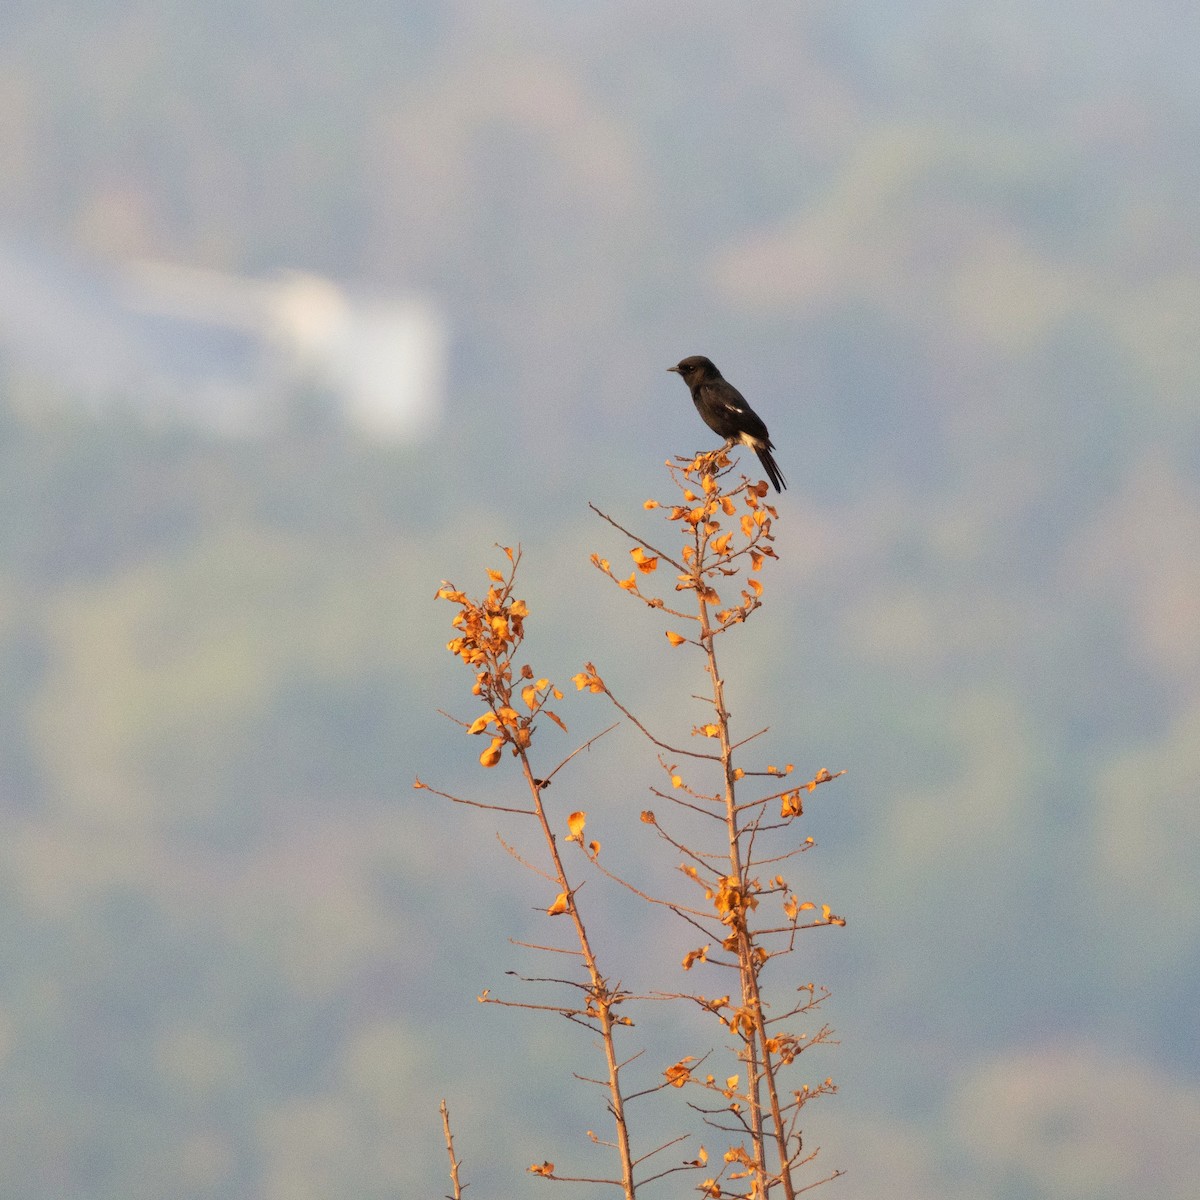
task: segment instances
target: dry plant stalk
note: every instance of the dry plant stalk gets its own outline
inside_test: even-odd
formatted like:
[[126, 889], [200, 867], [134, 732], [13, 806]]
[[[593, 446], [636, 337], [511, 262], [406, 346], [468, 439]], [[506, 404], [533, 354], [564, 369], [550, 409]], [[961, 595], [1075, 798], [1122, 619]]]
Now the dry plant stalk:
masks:
[[[683, 549], [675, 557], [591, 507], [632, 542], [633, 572], [620, 579], [608, 560], [593, 554], [593, 564], [623, 590], [688, 631], [665, 630], [670, 645], [697, 648], [711, 683], [710, 718], [690, 730], [706, 749], [675, 745], [655, 734], [613, 694], [591, 662], [572, 679], [578, 689], [603, 694], [655, 747], [671, 787], [651, 790], [676, 806], [683, 821], [722, 833], [718, 850], [708, 850], [646, 809], [639, 819], [684, 859], [678, 870], [704, 895], [701, 903], [660, 896], [600, 864], [600, 842], [585, 840], [586, 811], [567, 814], [565, 842], [574, 842], [591, 868], [652, 904], [664, 905], [708, 940], [684, 956], [683, 970], [704, 966], [736, 976], [737, 986], [717, 998], [670, 990], [639, 997], [609, 983], [596, 960], [578, 900], [578, 884], [569, 876], [545, 804], [544, 792], [555, 775], [596, 737], [582, 744], [543, 777], [535, 773], [529, 755], [540, 716], [566, 727], [549, 705], [563, 693], [526, 665], [514, 669], [513, 657], [523, 638], [527, 607], [512, 595], [520, 552], [502, 548], [510, 563], [508, 572], [489, 571], [490, 588], [481, 602], [445, 583], [436, 595], [459, 607], [453, 622], [460, 634], [447, 647], [475, 672], [474, 691], [487, 710], [472, 722], [458, 721], [468, 733], [491, 738], [479, 761], [494, 768], [507, 747], [516, 759], [531, 800], [528, 807], [514, 808], [437, 793], [458, 802], [531, 818], [540, 826], [547, 858], [546, 870], [517, 857], [557, 892], [545, 913], [569, 918], [575, 945], [531, 947], [576, 958], [582, 968], [580, 980], [552, 979], [576, 998], [570, 1003], [538, 1005], [493, 999], [486, 991], [479, 1000], [557, 1013], [598, 1033], [607, 1071], [604, 1081], [614, 1134], [621, 1178], [594, 1179], [559, 1173], [549, 1160], [528, 1169], [547, 1179], [612, 1184], [633, 1200], [639, 1187], [682, 1170], [706, 1175], [695, 1189], [710, 1200], [789, 1200], [842, 1174], [838, 1171], [802, 1184], [797, 1176], [819, 1153], [805, 1148], [798, 1117], [809, 1100], [837, 1091], [832, 1079], [787, 1090], [782, 1076], [811, 1047], [833, 1041], [830, 1027], [795, 1034], [784, 1025], [815, 1012], [828, 994], [810, 982], [796, 988], [778, 1014], [763, 995], [767, 964], [794, 952], [801, 930], [846, 924], [828, 906], [800, 900], [777, 867], [814, 846], [811, 836], [796, 844], [792, 822], [803, 814], [803, 797], [845, 772], [818, 771], [803, 784], [777, 784], [793, 772], [792, 764], [747, 770], [735, 763], [735, 754], [767, 730], [734, 741], [716, 651], [717, 639], [744, 621], [762, 605], [761, 567], [775, 555], [767, 484], [742, 478], [723, 487], [733, 468], [726, 451], [666, 463], [683, 497], [680, 505], [646, 501], [645, 510], [659, 509], [683, 531]], [[701, 1059], [691, 1055], [665, 1068], [657, 1084], [629, 1094], [621, 1073], [641, 1052], [620, 1060], [615, 1039], [617, 1027], [633, 1024], [617, 1007], [650, 1000], [692, 1004], [715, 1018], [733, 1044], [745, 1075], [699, 1075]], [[733, 1137], [714, 1173], [703, 1145], [691, 1160], [638, 1176], [638, 1168], [683, 1138], [675, 1138], [638, 1157], [632, 1150], [627, 1108], [629, 1100], [683, 1087], [698, 1089], [703, 1099], [689, 1105], [708, 1126]], [[671, 602], [648, 589], [661, 562], [676, 568]], [[748, 777], [768, 778], [767, 795], [739, 801], [738, 786]], [[692, 778], [707, 767], [719, 784], [709, 792]], [[737, 603], [724, 605], [718, 589], [740, 591]]]
[[[529, 1169], [542, 1177], [618, 1185], [630, 1200], [636, 1196], [635, 1162], [631, 1148], [615, 1029], [633, 1022], [616, 1011], [629, 997], [605, 976], [594, 952], [573, 883], [565, 867], [546, 807], [545, 794], [556, 774], [577, 754], [604, 734], [585, 742], [545, 775], [535, 774], [529, 755], [542, 716], [565, 730], [567, 726], [549, 705], [562, 699], [562, 692], [546, 678], [537, 679], [528, 663], [516, 668], [513, 660], [523, 640], [527, 605], [512, 594], [521, 553], [505, 546], [502, 550], [510, 562], [507, 572], [488, 570], [490, 585], [484, 599], [476, 601], [446, 582], [436, 596], [459, 607], [452, 623], [460, 633], [447, 645], [476, 675], [472, 690], [487, 710], [472, 722], [457, 721], [471, 735], [489, 735], [489, 744], [478, 759], [484, 768], [496, 767], [506, 746], [516, 759], [529, 796], [529, 807], [517, 808], [469, 800], [429, 789], [456, 802], [533, 819], [541, 831], [547, 868], [536, 867], [511, 851], [523, 864], [547, 881], [557, 894], [545, 910], [548, 916], [568, 918], [575, 945], [531, 947], [572, 957], [582, 966], [583, 980], [553, 979], [573, 998], [566, 1003], [539, 1005], [497, 999], [485, 991], [479, 1001], [557, 1013], [599, 1035], [606, 1065], [606, 1087], [620, 1169], [620, 1178], [598, 1179], [556, 1174], [554, 1164], [548, 1160]], [[582, 837], [582, 822], [574, 813], [568, 820], [571, 836]], [[418, 779], [414, 786], [427, 787]]]
[[464, 1187], [460, 1182], [459, 1175], [461, 1160], [456, 1157], [453, 1141], [448, 1107], [444, 1097], [440, 1105], [443, 1127], [443, 1133], [449, 1159], [449, 1170], [453, 1191], [452, 1196], [447, 1200], [462, 1200]]
[[[711, 717], [690, 731], [712, 750], [673, 745], [654, 734], [614, 696], [591, 663], [574, 682], [604, 695], [656, 746], [671, 788], [653, 790], [690, 820], [699, 815], [724, 826], [723, 848], [710, 852], [668, 829], [650, 809], [640, 818], [685, 859], [678, 869], [702, 889], [706, 907], [678, 904], [635, 888], [646, 900], [666, 904], [710, 940], [686, 954], [682, 964], [687, 971], [700, 964], [737, 973], [737, 993], [712, 999], [698, 993], [670, 993], [713, 1014], [734, 1039], [746, 1078], [694, 1074], [694, 1055], [672, 1065], [665, 1074], [674, 1087], [695, 1086], [709, 1093], [711, 1101], [693, 1106], [715, 1128], [748, 1140], [725, 1150], [723, 1169], [700, 1186], [701, 1193], [712, 1200], [740, 1197], [762, 1200], [778, 1192], [788, 1200], [841, 1174], [840, 1170], [802, 1186], [796, 1176], [818, 1153], [806, 1150], [798, 1122], [800, 1111], [814, 1097], [836, 1091], [832, 1079], [786, 1092], [780, 1076], [805, 1050], [833, 1039], [827, 1024], [812, 1034], [792, 1034], [783, 1025], [818, 1008], [828, 993], [812, 984], [803, 984], [785, 1010], [773, 1015], [762, 991], [768, 962], [793, 953], [800, 930], [846, 923], [827, 906], [799, 900], [777, 865], [812, 848], [813, 838], [777, 850], [771, 843], [803, 813], [803, 797], [842, 774], [822, 769], [801, 785], [787, 785], [745, 802], [738, 799], [738, 786], [748, 775], [782, 780], [794, 771], [791, 764], [748, 771], [735, 763], [735, 753], [767, 730], [734, 741], [716, 652], [717, 640], [762, 607], [763, 586], [758, 575], [767, 559], [776, 557], [771, 529], [778, 511], [764, 502], [769, 485], [741, 478], [731, 486], [722, 486], [732, 469], [726, 450], [666, 464], [682, 495], [682, 504], [645, 503], [646, 510], [665, 508], [666, 519], [682, 528], [682, 552], [675, 556], [595, 510], [630, 540], [634, 570], [621, 579], [608, 561], [595, 554], [592, 563], [623, 590], [682, 625], [664, 632], [671, 646], [697, 648], [709, 677]], [[671, 600], [648, 589], [661, 562], [676, 568]], [[690, 776], [707, 762], [718, 778], [718, 788], [706, 793]], [[738, 589], [738, 602], [724, 605], [719, 590]], [[772, 901], [780, 915], [764, 917], [764, 901]], [[691, 761], [690, 771], [676, 765], [680, 759]]]

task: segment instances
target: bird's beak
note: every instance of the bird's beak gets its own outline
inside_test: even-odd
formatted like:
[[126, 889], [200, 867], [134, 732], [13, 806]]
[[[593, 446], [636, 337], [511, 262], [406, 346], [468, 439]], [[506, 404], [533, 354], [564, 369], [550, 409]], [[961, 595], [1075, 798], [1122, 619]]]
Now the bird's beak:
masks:
[[679, 374], [680, 372], [678, 366], [672, 366], [666, 369], [670, 372]]

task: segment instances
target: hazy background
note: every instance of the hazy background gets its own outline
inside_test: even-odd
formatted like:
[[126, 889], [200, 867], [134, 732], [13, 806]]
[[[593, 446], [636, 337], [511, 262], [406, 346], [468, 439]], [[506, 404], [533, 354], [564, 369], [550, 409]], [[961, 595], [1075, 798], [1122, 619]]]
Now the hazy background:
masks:
[[[471, 795], [516, 793], [434, 709], [473, 715], [465, 672], [444, 652], [449, 608], [430, 599], [440, 578], [480, 587], [496, 541], [524, 544], [532, 662], [563, 683], [590, 657], [626, 698], [676, 730], [692, 718], [656, 707], [699, 686], [691, 664], [586, 564], [589, 552], [623, 553], [586, 501], [646, 526], [665, 457], [711, 444], [668, 364], [697, 351], [711, 355], [768, 420], [787, 479], [764, 609], [725, 652], [736, 722], [772, 724], [766, 758], [850, 772], [813, 799], [799, 890], [848, 917], [846, 930], [820, 930], [786, 970], [828, 984], [841, 1043], [810, 1066], [843, 1086], [807, 1123], [855, 1200], [1191, 1199], [1200, 1170], [1200, 405], [1200, 16], [1175, 0], [716, 4], [457, 0], [6, 0], [0, 13], [0, 1138], [0, 1194], [25, 1198], [304, 1200], [444, 1195], [437, 1104], [446, 1095], [479, 1197], [533, 1194], [529, 1162], [570, 1159], [603, 1114], [569, 1073], [592, 1065], [570, 1028], [475, 1004], [476, 992], [531, 964], [503, 939], [543, 931], [532, 908], [546, 901], [494, 843], [495, 821], [410, 790], [414, 774]], [[636, 822], [655, 763], [631, 732], [617, 731], [552, 796], [638, 871], [662, 864]], [[678, 962], [671, 934], [590, 883], [627, 983]], [[595, 733], [609, 713], [574, 693], [561, 708], [574, 736]], [[549, 731], [547, 757], [575, 744]]]

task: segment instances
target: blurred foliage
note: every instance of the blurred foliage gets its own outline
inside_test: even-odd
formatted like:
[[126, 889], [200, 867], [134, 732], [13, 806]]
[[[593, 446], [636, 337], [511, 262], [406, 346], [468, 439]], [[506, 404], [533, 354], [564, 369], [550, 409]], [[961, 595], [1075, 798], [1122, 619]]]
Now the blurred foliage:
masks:
[[[457, 1073], [462, 1145], [520, 1144], [538, 1120], [573, 1121], [572, 1099], [524, 1092], [518, 1056], [553, 1053], [521, 1027], [479, 1031], [473, 993], [496, 965], [483, 949], [506, 883], [476, 878], [467, 847], [406, 789], [449, 737], [431, 711], [446, 693], [445, 629], [425, 597], [464, 560], [477, 567], [492, 541], [525, 542], [538, 631], [566, 669], [607, 647], [632, 703], [653, 703], [640, 636], [581, 584], [598, 537], [582, 522], [585, 498], [617, 511], [640, 503], [661, 458], [706, 444], [663, 368], [686, 353], [710, 353], [766, 417], [792, 485], [778, 528], [789, 544], [771, 625], [745, 631], [759, 673], [729, 684], [737, 722], [772, 725], [790, 754], [849, 768], [844, 807], [812, 814], [826, 853], [820, 891], [858, 914], [835, 961], [817, 964], [836, 994], [847, 1126], [863, 1135], [834, 1158], [895, 1154], [895, 1175], [871, 1159], [859, 1194], [895, 1197], [1065, 1195], [1094, 1150], [1081, 1123], [1102, 1084], [1097, 1048], [1119, 1043], [1128, 1084], [1109, 1098], [1167, 1176], [1191, 1179], [1200, 1052], [1183, 1013], [1200, 981], [1194, 854], [1200, 687], [1200, 395], [1196, 20], [1175, 5], [764, 4], [760, 6], [437, 2], [7, 0], [0, 21], [0, 229], [107, 262], [147, 255], [254, 274], [294, 266], [434, 293], [455, 322], [450, 412], [428, 447], [368, 447], [329, 421], [240, 442], [73, 407], [15, 368], [5, 373], [0, 418], [0, 869], [0, 1044], [4, 1195], [363, 1197], [443, 1191], [434, 1081]], [[1147, 1190], [1133, 1150], [1102, 1162], [1111, 1193]], [[1004, 1056], [1042, 1044], [1064, 1054], [1048, 1062]]]

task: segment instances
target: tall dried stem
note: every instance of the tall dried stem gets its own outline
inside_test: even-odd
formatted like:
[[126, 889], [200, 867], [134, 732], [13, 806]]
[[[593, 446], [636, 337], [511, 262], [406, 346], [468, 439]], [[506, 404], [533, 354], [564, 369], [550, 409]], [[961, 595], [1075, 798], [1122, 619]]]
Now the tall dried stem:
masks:
[[[573, 755], [543, 777], [535, 771], [529, 756], [540, 715], [565, 729], [563, 722], [548, 704], [563, 696], [547, 679], [536, 680], [528, 664], [515, 670], [513, 659], [523, 640], [527, 606], [512, 594], [521, 553], [503, 548], [511, 564], [508, 572], [489, 571], [491, 585], [483, 600], [473, 600], [447, 582], [437, 595], [459, 607], [453, 622], [460, 634], [447, 647], [475, 672], [473, 691], [487, 709], [474, 723], [459, 722], [472, 735], [491, 735], [490, 744], [479, 756], [484, 768], [497, 766], [506, 748], [517, 761], [529, 796], [529, 809], [518, 809], [446, 797], [457, 802], [533, 818], [541, 832], [548, 869], [535, 869], [557, 887], [557, 896], [546, 910], [548, 916], [568, 918], [578, 950], [569, 952], [582, 963], [585, 982], [560, 981], [582, 994], [582, 1002], [540, 1005], [496, 999], [485, 992], [483, 1002], [552, 1010], [598, 1033], [606, 1065], [607, 1106], [612, 1118], [621, 1178], [596, 1181], [619, 1185], [626, 1200], [636, 1200], [635, 1168], [615, 1036], [616, 1027], [631, 1023], [614, 1011], [628, 996], [612, 986], [602, 971], [578, 903], [577, 892], [564, 863], [544, 799], [551, 778]], [[575, 1178], [557, 1173], [552, 1162], [532, 1166], [533, 1173], [549, 1178]], [[567, 823], [573, 838], [582, 814], [572, 814]]]
[[[716, 647], [719, 637], [744, 621], [760, 607], [763, 588], [756, 572], [774, 556], [772, 526], [778, 512], [764, 502], [768, 485], [745, 480], [723, 489], [720, 481], [733, 469], [725, 452], [668, 465], [682, 492], [683, 504], [666, 506], [668, 520], [680, 523], [685, 531], [682, 553], [674, 557], [602, 513], [598, 514], [632, 540], [633, 574], [622, 580], [607, 560], [593, 555], [593, 563], [629, 594], [657, 610], [693, 625], [691, 636], [667, 630], [671, 645], [699, 647], [710, 682], [712, 718], [691, 732], [716, 742], [720, 752], [711, 754], [675, 747], [653, 735], [614, 697], [592, 664], [576, 684], [605, 692], [656, 746], [690, 758], [719, 762], [722, 783], [714, 794], [688, 786], [674, 764], [666, 764], [674, 789], [683, 788], [689, 799], [664, 793], [688, 810], [705, 811], [709, 803], [725, 825], [728, 871], [719, 878], [706, 877], [706, 892], [722, 928], [721, 948], [734, 957], [740, 986], [739, 1004], [721, 1021], [738, 1037], [747, 1085], [728, 1109], [751, 1139], [752, 1152], [732, 1151], [743, 1169], [730, 1178], [748, 1179], [748, 1192], [728, 1191], [718, 1178], [707, 1182], [705, 1194], [713, 1198], [740, 1196], [766, 1198], [778, 1189], [786, 1200], [798, 1195], [794, 1168], [809, 1161], [794, 1119], [808, 1098], [835, 1090], [831, 1081], [782, 1096], [778, 1074], [808, 1045], [830, 1040], [827, 1026], [809, 1040], [771, 1032], [761, 975], [771, 957], [793, 951], [801, 911], [816, 908], [791, 896], [784, 902], [785, 924], [772, 930], [752, 923], [761, 897], [772, 892], [787, 895], [782, 875], [763, 885], [754, 855], [755, 837], [769, 830], [764, 808], [770, 801], [781, 801], [781, 826], [802, 813], [801, 794], [837, 776], [822, 769], [807, 784], [745, 803], [739, 802], [737, 785], [748, 773], [735, 764], [735, 743]], [[664, 560], [677, 568], [675, 592], [695, 597], [691, 614], [678, 602], [646, 591], [647, 580]], [[686, 840], [670, 836], [653, 814], [647, 814], [661, 835], [702, 867], [686, 866], [685, 872], [698, 879], [711, 858]], [[675, 1084], [697, 1082], [713, 1091], [714, 1079], [694, 1080], [686, 1059], [672, 1068]], [[725, 590], [742, 582], [739, 603], [723, 607], [718, 588]], [[708, 958], [707, 947], [685, 958], [685, 970]], [[820, 924], [845, 924], [824, 905]], [[771, 949], [770, 934], [788, 934], [786, 947]], [[782, 776], [791, 772], [791, 767], [755, 771], [753, 775]], [[688, 922], [703, 929], [706, 923], [689, 909]], [[780, 858], [786, 858], [813, 844], [811, 839]], [[702, 995], [686, 997], [712, 1010]], [[794, 1011], [806, 1012], [820, 1002], [815, 1001]], [[646, 509], [665, 507], [649, 500]]]

